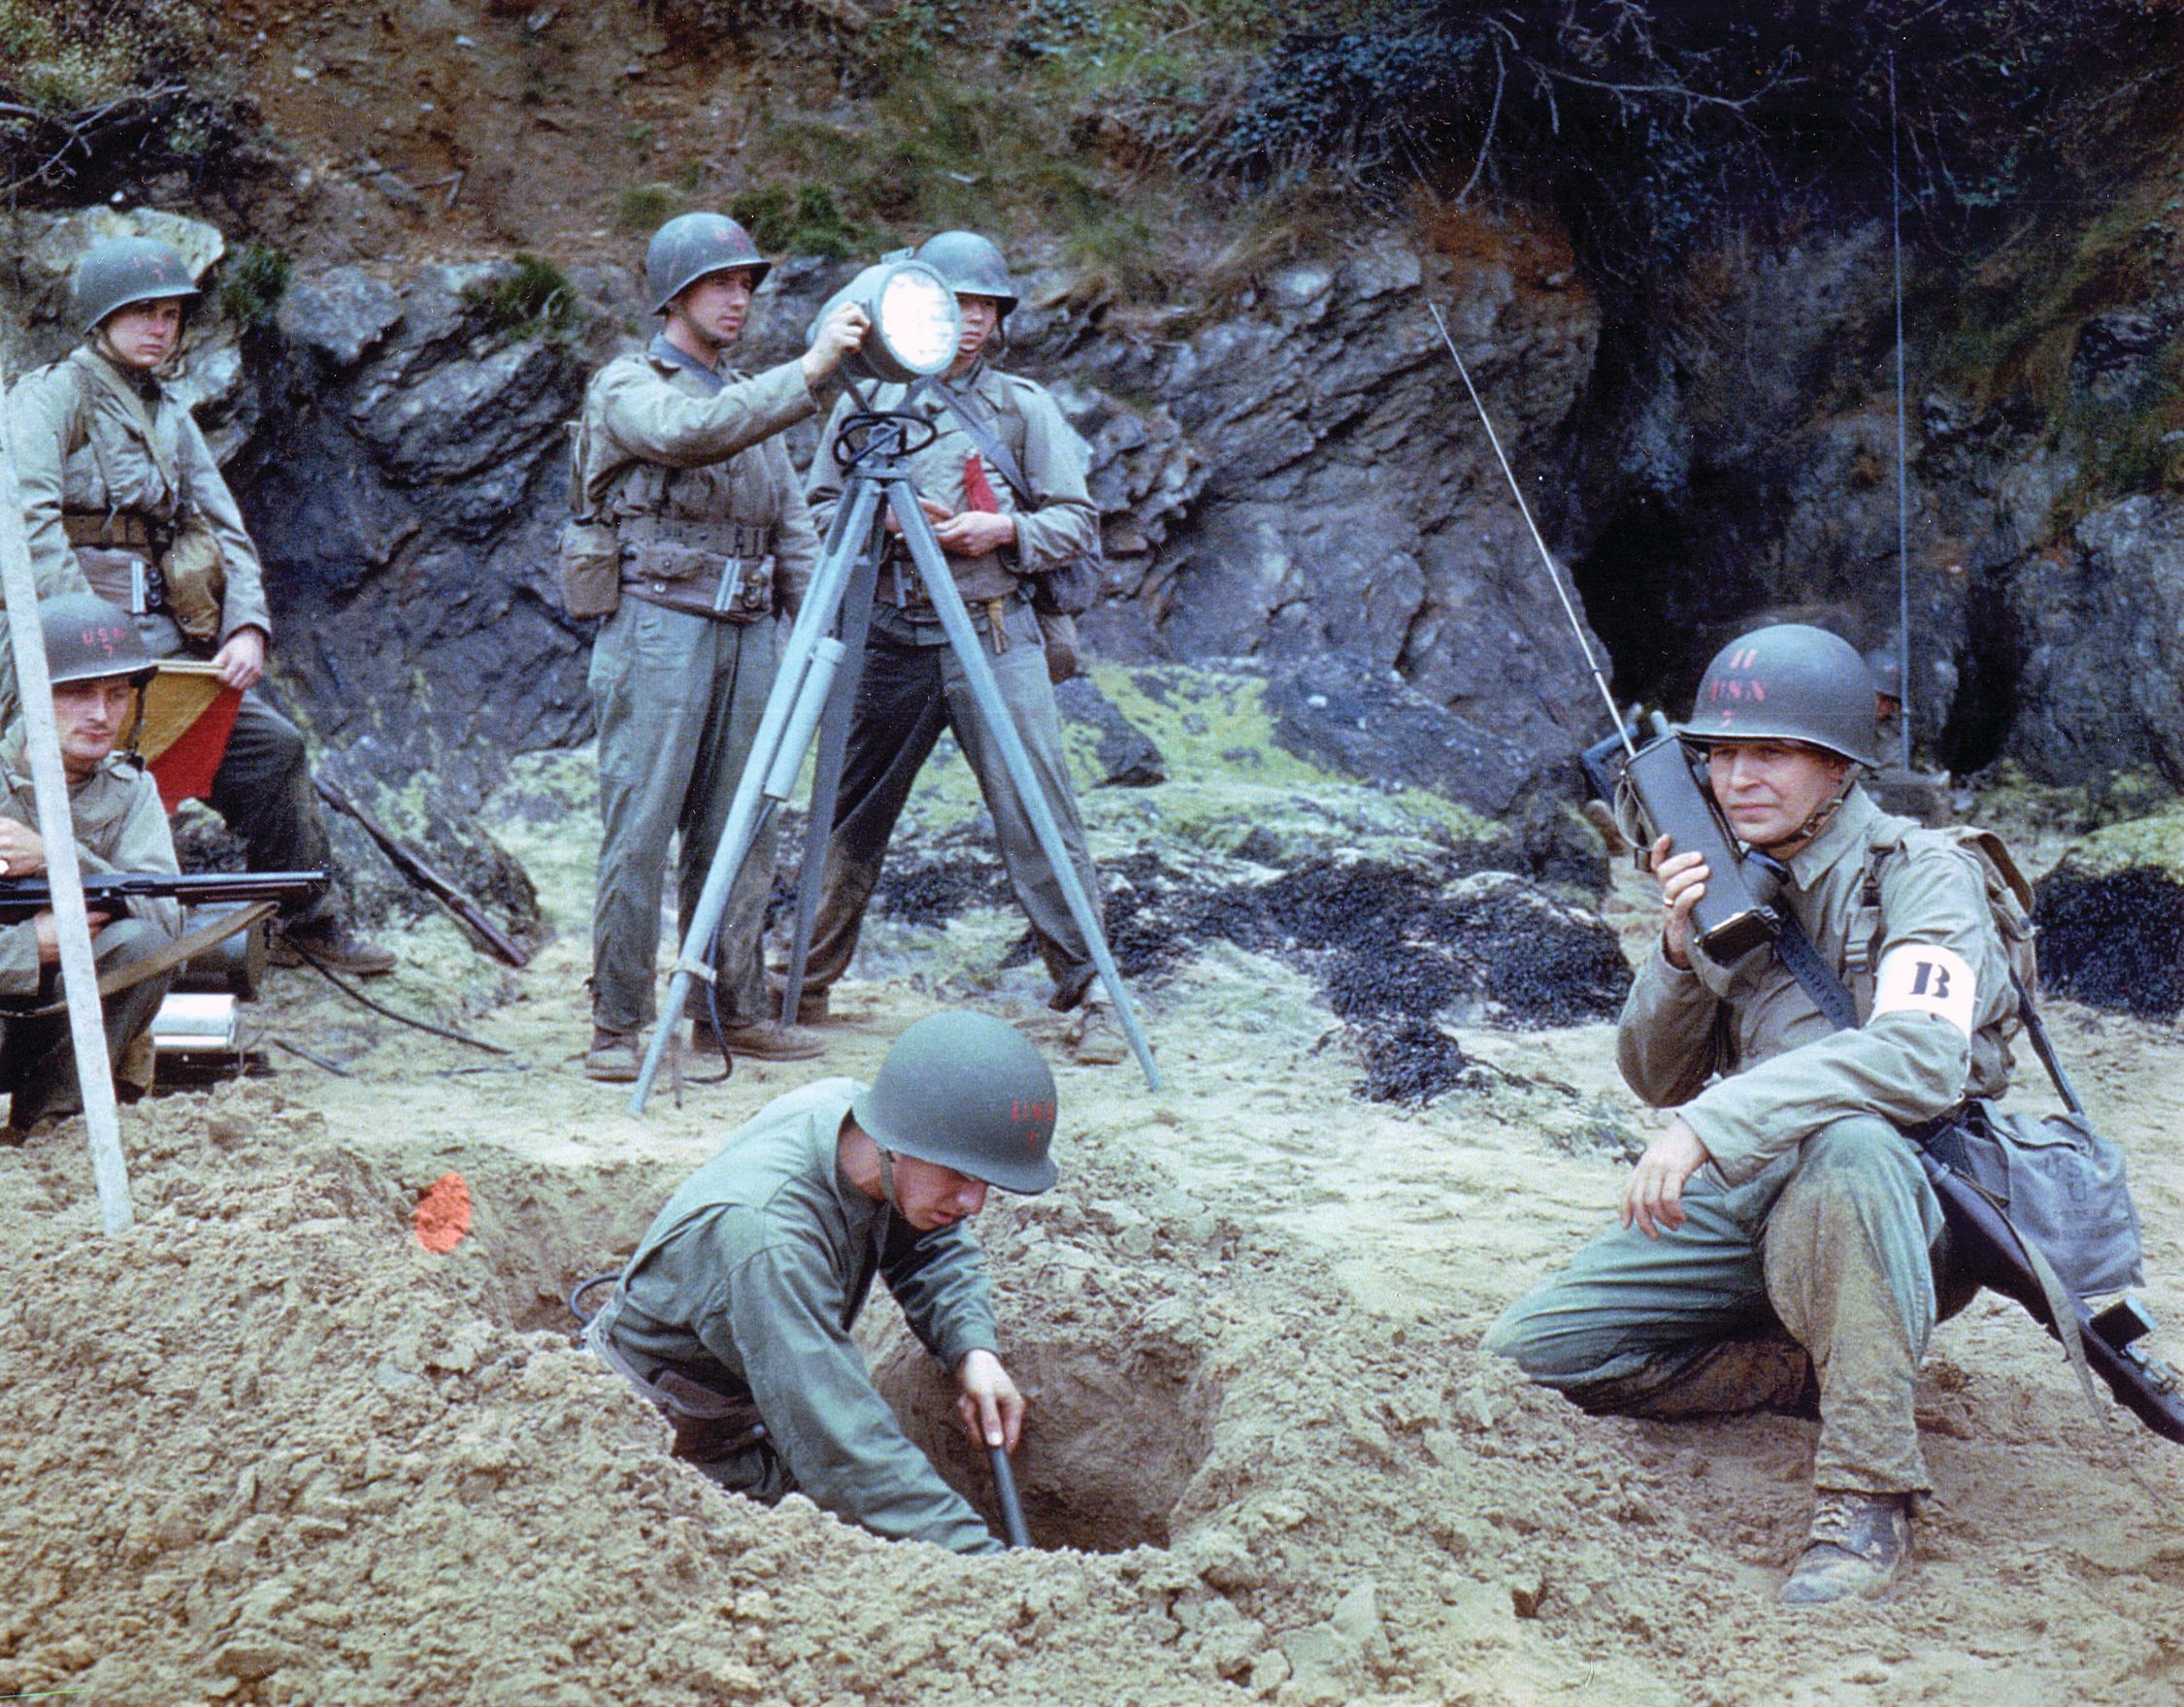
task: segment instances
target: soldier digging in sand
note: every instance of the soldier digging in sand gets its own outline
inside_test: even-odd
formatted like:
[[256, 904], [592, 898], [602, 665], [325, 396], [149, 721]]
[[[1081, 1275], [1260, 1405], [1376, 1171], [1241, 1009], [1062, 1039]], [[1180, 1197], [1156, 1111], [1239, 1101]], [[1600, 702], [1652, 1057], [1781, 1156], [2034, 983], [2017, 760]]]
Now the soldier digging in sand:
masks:
[[1001, 1361], [984, 1258], [969, 1228], [992, 1188], [1027, 1195], [1045, 1192], [1056, 1178], [1049, 1153], [1056, 1113], [1054, 1079], [1035, 1046], [1001, 1020], [958, 1011], [922, 1019], [895, 1040], [872, 1084], [828, 1078], [775, 1100], [737, 1131], [660, 1210], [585, 1335], [594, 1351], [671, 1419], [675, 1453], [721, 1487], [771, 1504], [793, 1491], [884, 1537], [927, 1540], [963, 1554], [994, 1553], [1002, 1544], [908, 1438], [872, 1382], [850, 1330], [877, 1277], [894, 1296], [915, 1334], [955, 1379], [963, 1424], [979, 1446], [1015, 1449], [1026, 1403]]

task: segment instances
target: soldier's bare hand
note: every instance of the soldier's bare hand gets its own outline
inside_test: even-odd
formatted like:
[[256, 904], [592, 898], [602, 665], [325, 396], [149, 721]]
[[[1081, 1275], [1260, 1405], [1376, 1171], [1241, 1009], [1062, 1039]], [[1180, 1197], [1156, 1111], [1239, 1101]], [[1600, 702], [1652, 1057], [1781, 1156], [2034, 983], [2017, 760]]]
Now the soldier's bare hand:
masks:
[[[921, 494], [917, 503], [929, 522], [937, 525], [949, 519], [952, 513], [946, 507]], [[885, 528], [888, 533], [899, 535], [902, 530], [891, 507], [885, 516]]]
[[1689, 968], [1690, 922], [1693, 908], [1704, 894], [1709, 871], [1700, 853], [1671, 854], [1671, 839], [1664, 835], [1650, 849], [1653, 873], [1661, 885], [1664, 904], [1663, 946], [1665, 957], [1680, 970]]
[[1710, 1159], [1707, 1150], [1696, 1133], [1679, 1116], [1661, 1136], [1650, 1144], [1633, 1168], [1619, 1212], [1619, 1223], [1627, 1229], [1635, 1223], [1649, 1239], [1658, 1239], [1662, 1229], [1673, 1231], [1685, 1222], [1680, 1193], [1693, 1174]]
[[980, 511], [964, 511], [936, 525], [936, 536], [943, 550], [954, 555], [982, 556], [1015, 542], [1016, 530], [1013, 515]]
[[262, 631], [252, 626], [238, 630], [221, 647], [212, 661], [218, 667], [223, 683], [246, 691], [262, 677], [266, 652], [266, 637]]
[[0, 875], [20, 877], [34, 875], [44, 870], [46, 862], [43, 841], [36, 831], [12, 819], [0, 818]]
[[981, 1447], [1000, 1446], [1012, 1453], [1017, 1446], [1026, 1405], [1023, 1396], [997, 1356], [988, 1350], [974, 1350], [965, 1357], [955, 1372], [960, 1394], [957, 1403], [958, 1414], [974, 1443]]
[[807, 385], [815, 386], [836, 369], [846, 354], [859, 348], [871, 326], [870, 317], [863, 309], [852, 303], [843, 303], [832, 310], [821, 322], [809, 348], [801, 360]]

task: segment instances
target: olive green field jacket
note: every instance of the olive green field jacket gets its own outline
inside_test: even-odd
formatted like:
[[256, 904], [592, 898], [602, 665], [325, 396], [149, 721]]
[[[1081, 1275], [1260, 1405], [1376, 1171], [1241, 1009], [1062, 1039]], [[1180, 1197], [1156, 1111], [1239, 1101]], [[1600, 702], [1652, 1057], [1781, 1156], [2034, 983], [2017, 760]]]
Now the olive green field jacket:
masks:
[[[1822, 1015], [1770, 944], [1722, 966], [1694, 944], [1689, 971], [1672, 967], [1658, 944], [1638, 971], [1618, 1022], [1618, 1061], [1627, 1083], [1646, 1103], [1675, 1109], [1701, 1139], [1725, 1182], [1739, 1185], [1792, 1157], [1803, 1139], [1837, 1118], [1870, 1113], [1907, 1127], [1943, 1113], [1969, 1098], [2000, 1097], [2008, 1085], [2017, 1003], [2005, 947], [1992, 919], [1979, 857], [1947, 837], [1882, 811], [1856, 786], [1820, 835], [1787, 861], [1790, 875], [1774, 903], [1792, 909], [1821, 956], [1857, 997], [1861, 1025], [1840, 1031]], [[1976, 976], [1970, 1038], [1944, 1018], [1918, 1010], [1870, 1013], [1871, 974], [1894, 947], [1912, 944], [1941, 946], [1961, 958]], [[1877, 918], [1860, 904], [1869, 868], [1880, 875]], [[1862, 918], [1879, 930], [1878, 941], [1858, 941]]]
[[974, 1349], [998, 1349], [984, 1254], [962, 1223], [920, 1234], [844, 1177], [838, 1162], [839, 1135], [859, 1083], [830, 1077], [778, 1099], [739, 1129], [657, 1213], [603, 1311], [603, 1327], [622, 1354], [641, 1364], [666, 1362], [718, 1390], [747, 1390], [799, 1491], [838, 1516], [883, 1536], [925, 1540], [967, 1554], [999, 1549], [983, 1522], [908, 1437], [873, 1383], [851, 1330], [877, 1277], [890, 1290], [918, 1339], [950, 1371]]

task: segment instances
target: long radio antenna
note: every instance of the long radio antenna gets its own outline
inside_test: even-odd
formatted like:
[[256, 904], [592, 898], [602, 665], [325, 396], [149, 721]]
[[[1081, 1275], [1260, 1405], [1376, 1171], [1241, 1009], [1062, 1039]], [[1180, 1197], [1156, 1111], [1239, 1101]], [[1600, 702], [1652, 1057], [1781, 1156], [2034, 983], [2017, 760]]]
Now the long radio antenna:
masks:
[[1564, 584], [1562, 576], [1535, 520], [1479, 395], [1454, 345], [1438, 305], [1429, 298], [1428, 309], [1471, 398], [1567, 616], [1627, 754], [1636, 758], [1637, 750], [1608, 683], [1596, 659], [1581, 619]]
[[1891, 201], [1894, 264], [1895, 337], [1900, 637], [1897, 681], [1902, 766], [1907, 772], [1912, 765], [1911, 737], [1912, 727], [1909, 586], [1907, 551], [1907, 494], [1903, 259], [1901, 231], [1900, 152], [1895, 54], [1891, 48], [1888, 64], [1891, 129]]

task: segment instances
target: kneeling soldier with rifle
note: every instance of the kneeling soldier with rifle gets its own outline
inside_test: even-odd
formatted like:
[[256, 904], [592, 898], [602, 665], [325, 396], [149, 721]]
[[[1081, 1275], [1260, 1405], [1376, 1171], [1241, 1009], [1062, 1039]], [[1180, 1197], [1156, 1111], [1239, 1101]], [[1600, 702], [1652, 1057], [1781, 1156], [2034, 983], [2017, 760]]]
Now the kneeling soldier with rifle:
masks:
[[957, 1011], [925, 1018], [896, 1039], [872, 1085], [830, 1077], [776, 1100], [744, 1125], [659, 1212], [584, 1336], [595, 1352], [672, 1420], [676, 1454], [721, 1487], [771, 1504], [793, 1491], [883, 1537], [926, 1540], [968, 1555], [996, 1552], [1002, 1544], [908, 1438], [873, 1384], [850, 1331], [877, 1275], [889, 1288], [923, 1345], [954, 1374], [964, 1427], [989, 1452], [1016, 1447], [1025, 1401], [1000, 1361], [984, 1259], [968, 1227], [991, 1188], [1037, 1195], [1053, 1184], [1054, 1079], [1036, 1048], [1009, 1026], [988, 1016]]
[[[1941, 1207], [1907, 1131], [2006, 1088], [2018, 1001], [1978, 857], [1950, 837], [1882, 813], [1855, 782], [1856, 768], [1875, 764], [1877, 684], [1850, 645], [1821, 629], [1778, 624], [1737, 639], [1710, 663], [1683, 739], [1704, 751], [1711, 794], [1743, 845], [1784, 867], [1771, 905], [1787, 918], [1781, 939], [1719, 964], [1700, 945], [1691, 918], [1710, 871], [1664, 836], [1651, 849], [1665, 908], [1659, 944], [1640, 969], [1619, 1022], [1619, 1066], [1633, 1090], [1677, 1117], [1638, 1162], [1623, 1198], [1620, 1228], [1593, 1240], [1564, 1273], [1510, 1308], [1486, 1343], [1587, 1410], [1666, 1419], [1766, 1408], [1819, 1417], [1810, 1540], [1780, 1592], [1787, 1604], [1814, 1604], [1883, 1592], [1908, 1557], [1910, 1500], [1930, 1488], [1913, 1412], [1914, 1377], [1935, 1323], [1968, 1302], [1973, 1289], [1949, 1261]], [[1785, 957], [1804, 944], [1856, 994], [1860, 1024], [1838, 1031]]]
[[[52, 685], [52, 703], [81, 864], [87, 878], [106, 871], [177, 872], [176, 853], [156, 786], [142, 769], [113, 752], [155, 666], [127, 613], [86, 594], [42, 601], [38, 608]], [[66, 1014], [54, 1007], [59, 952], [52, 912], [42, 910], [0, 927], [0, 1088], [14, 1093], [8, 1133], [17, 1143], [41, 1118], [71, 1116], [82, 1108]], [[93, 951], [102, 981], [173, 943], [182, 935], [182, 909], [171, 896], [133, 898], [120, 915], [92, 908]], [[18, 722], [0, 753], [0, 900], [10, 881], [44, 873], [46, 862]], [[172, 977], [160, 973], [109, 994], [104, 1009], [109, 1050], [124, 1094], [149, 1088], [149, 1052], [130, 1048], [148, 1032]]]

